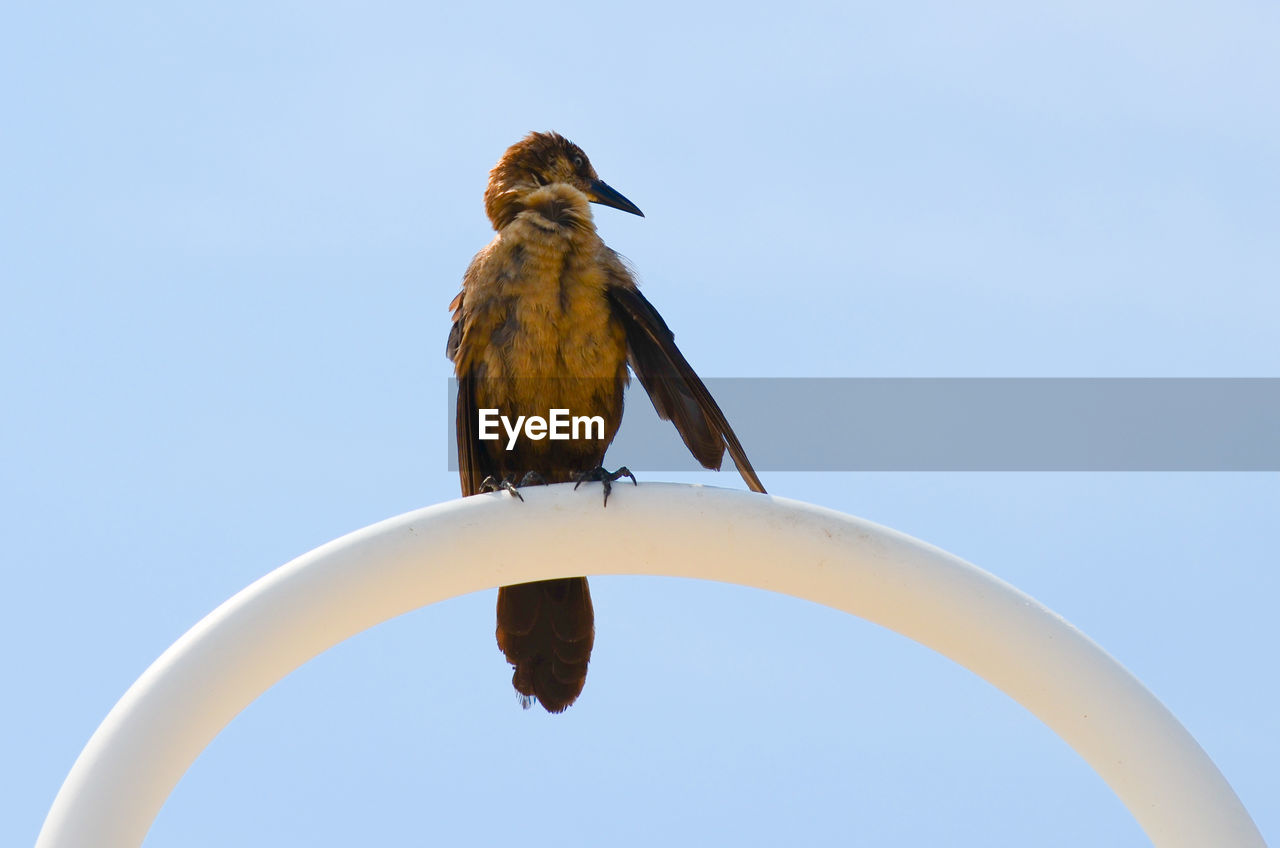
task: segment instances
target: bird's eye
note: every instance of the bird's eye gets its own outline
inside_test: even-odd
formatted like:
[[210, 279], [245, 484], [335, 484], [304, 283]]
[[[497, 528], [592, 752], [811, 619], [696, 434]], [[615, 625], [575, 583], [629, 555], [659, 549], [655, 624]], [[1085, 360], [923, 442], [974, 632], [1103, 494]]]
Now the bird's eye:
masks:
[[573, 164], [575, 168], [581, 168], [584, 163], [584, 158], [580, 155], [576, 155], [573, 160]]

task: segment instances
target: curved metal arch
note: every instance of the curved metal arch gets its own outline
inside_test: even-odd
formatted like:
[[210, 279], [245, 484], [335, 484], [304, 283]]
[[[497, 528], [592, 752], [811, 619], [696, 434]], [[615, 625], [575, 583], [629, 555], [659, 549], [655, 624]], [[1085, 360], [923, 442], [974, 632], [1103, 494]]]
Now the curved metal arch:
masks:
[[[72, 768], [44, 824], [36, 848], [139, 847], [165, 800], [192, 762], [229, 721], [264, 691], [309, 659], [356, 633], [418, 607], [485, 588], [547, 578], [605, 573], [599, 559], [574, 552], [612, 550], [607, 573], [691, 577], [747, 585], [815, 601], [890, 628], [947, 656], [992, 683], [1040, 718], [1082, 756], [1118, 795], [1158, 848], [1265, 847], [1261, 835], [1225, 779], [1199, 745], [1154, 695], [1097, 645], [1053, 612], [1008, 584], [937, 548], [868, 521], [800, 502], [737, 491], [671, 484], [616, 487], [608, 508], [566, 485], [524, 490], [524, 504], [502, 493], [468, 498], [418, 510], [364, 528], [311, 551], [251, 584], [198, 623], [144, 672], [103, 721]], [[517, 559], [473, 556], [476, 550], [518, 548], [525, 554]]]

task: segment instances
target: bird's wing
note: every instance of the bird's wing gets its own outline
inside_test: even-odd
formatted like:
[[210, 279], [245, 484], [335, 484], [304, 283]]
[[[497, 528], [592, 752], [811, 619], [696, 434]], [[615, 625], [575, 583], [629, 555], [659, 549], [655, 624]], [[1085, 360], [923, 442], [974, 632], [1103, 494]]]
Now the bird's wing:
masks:
[[[465, 373], [457, 373], [458, 386], [456, 418], [456, 434], [459, 472], [462, 494], [466, 496], [477, 494], [485, 476], [480, 464], [482, 454], [478, 445], [475, 391], [475, 377], [471, 369], [467, 368]], [[446, 355], [457, 366], [463, 331], [462, 302], [464, 294], [460, 292], [450, 305], [453, 310], [453, 322], [446, 346]]]
[[745, 483], [755, 492], [765, 492], [740, 443], [716, 402], [675, 344], [674, 335], [654, 308], [634, 285], [615, 282], [606, 289], [613, 313], [624, 326], [628, 345], [628, 361], [651, 399], [660, 417], [673, 423], [695, 458], [706, 468], [719, 470], [726, 446]]

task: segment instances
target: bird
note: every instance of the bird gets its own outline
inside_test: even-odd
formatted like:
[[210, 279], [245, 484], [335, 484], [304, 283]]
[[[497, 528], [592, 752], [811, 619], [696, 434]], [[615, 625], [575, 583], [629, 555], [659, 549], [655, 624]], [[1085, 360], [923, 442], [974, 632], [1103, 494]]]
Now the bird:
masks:
[[[719, 470], [726, 448], [750, 490], [766, 492], [739, 441], [711, 394], [676, 346], [673, 333], [639, 289], [625, 262], [598, 236], [589, 204], [599, 204], [643, 217], [640, 208], [600, 179], [582, 148], [555, 132], [532, 132], [506, 150], [490, 173], [484, 196], [485, 213], [497, 235], [470, 261], [459, 293], [450, 304], [452, 323], [446, 347], [457, 381], [456, 428], [461, 489], [464, 497], [503, 488], [518, 496], [518, 484], [601, 481], [607, 508], [610, 483], [624, 476], [636, 480], [625, 466], [610, 473], [603, 468], [605, 452], [621, 424], [628, 368], [635, 373], [661, 418], [672, 422], [695, 458], [706, 468]], [[593, 605], [585, 576], [499, 587], [496, 632], [498, 645], [513, 670], [512, 683], [526, 710], [536, 700], [550, 713], [561, 713], [575, 702], [583, 689], [595, 635]], [[481, 410], [497, 410], [506, 417], [544, 416], [556, 408], [603, 419], [603, 427], [587, 428], [576, 440], [518, 439], [513, 447], [483, 430]]]

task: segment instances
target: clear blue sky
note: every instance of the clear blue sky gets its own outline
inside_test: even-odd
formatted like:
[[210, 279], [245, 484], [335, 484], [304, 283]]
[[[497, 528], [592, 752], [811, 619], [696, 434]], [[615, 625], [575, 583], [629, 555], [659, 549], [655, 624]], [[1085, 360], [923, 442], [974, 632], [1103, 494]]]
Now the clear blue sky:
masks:
[[[0, 16], [0, 235], [4, 288], [0, 320], [0, 524], [6, 544], [0, 658], [9, 678], [0, 712], [0, 844], [29, 845], [78, 750], [134, 678], [196, 620], [261, 574], [329, 539], [393, 514], [458, 496], [445, 462], [448, 304], [471, 255], [491, 237], [480, 199], [489, 166], [528, 129], [558, 129], [587, 149], [602, 176], [646, 211], [644, 220], [601, 208], [596, 217], [606, 241], [629, 257], [696, 368], [708, 376], [1279, 376], [1280, 13], [1274, 3], [788, 3], [764, 15], [698, 4], [227, 3], [195, 8], [138, 4], [10, 4]], [[599, 636], [585, 696], [563, 717], [519, 710], [493, 639], [492, 592], [466, 597], [390, 621], [315, 659], [247, 709], [193, 765], [155, 824], [148, 845], [611, 844], [1143, 845], [1142, 832], [1100, 780], [1043, 725], [986, 683], [904, 638], [819, 606], [735, 587], [654, 579], [594, 580]], [[1280, 839], [1277, 523], [1280, 483], [1277, 474], [785, 474], [765, 475], [769, 490], [868, 517], [953, 551], [1039, 598], [1090, 634], [1149, 685], [1207, 748], [1270, 839]], [[682, 478], [737, 487], [733, 473]]]

